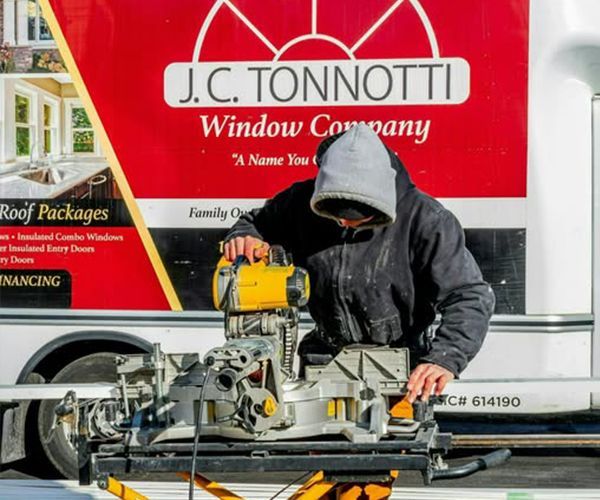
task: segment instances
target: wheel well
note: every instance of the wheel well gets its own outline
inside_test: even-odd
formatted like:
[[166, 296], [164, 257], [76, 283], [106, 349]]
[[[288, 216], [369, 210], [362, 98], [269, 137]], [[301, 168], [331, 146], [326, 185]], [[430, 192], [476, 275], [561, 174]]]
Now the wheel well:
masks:
[[[126, 354], [152, 352], [152, 343], [128, 333], [109, 331], [79, 331], [56, 338], [42, 347], [33, 355], [22, 369], [16, 382], [16, 384], [49, 382], [61, 369], [78, 358], [97, 352], [112, 352]], [[35, 467], [36, 473], [42, 477], [55, 478], [60, 476], [47, 458], [40, 442], [37, 422], [39, 406], [39, 401], [22, 402], [23, 406], [22, 430], [20, 437], [26, 450], [25, 468], [27, 473]]]
[[139, 353], [144, 352], [137, 347], [131, 345], [123, 342], [89, 341], [79, 341], [58, 348], [47, 356], [35, 367], [34, 371], [42, 376], [48, 382], [64, 367], [79, 358], [97, 352], [113, 352], [123, 354]]
[[16, 382], [25, 384], [31, 373], [38, 373], [48, 382], [63, 368], [76, 359], [97, 352], [113, 352], [123, 354], [143, 353], [152, 351], [152, 344], [144, 340], [129, 334], [114, 332], [78, 332], [57, 338], [36, 352], [22, 370]]

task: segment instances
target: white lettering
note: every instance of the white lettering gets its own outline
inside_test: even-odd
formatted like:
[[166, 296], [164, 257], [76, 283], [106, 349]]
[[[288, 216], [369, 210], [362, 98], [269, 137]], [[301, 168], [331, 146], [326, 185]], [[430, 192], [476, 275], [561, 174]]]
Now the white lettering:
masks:
[[[280, 121], [270, 120], [268, 114], [262, 113], [258, 120], [253, 122], [249, 120], [242, 121], [238, 121], [236, 115], [214, 115], [209, 118], [209, 115], [200, 115], [203, 133], [207, 137], [211, 136], [218, 137], [222, 135], [227, 137], [244, 138], [250, 137], [254, 138], [267, 137], [271, 138], [276, 137], [297, 137], [303, 129], [304, 123], [301, 121]], [[241, 161], [243, 166], [244, 161], [243, 157]]]
[[[390, 120], [386, 121], [376, 120], [371, 120], [366, 123], [376, 132], [385, 137], [407, 137], [414, 138], [415, 144], [421, 144], [428, 140], [430, 130], [431, 120]], [[311, 134], [317, 137], [325, 137], [339, 133], [348, 130], [358, 122], [354, 121], [343, 121], [333, 120], [330, 114], [317, 114], [311, 121], [309, 129]]]

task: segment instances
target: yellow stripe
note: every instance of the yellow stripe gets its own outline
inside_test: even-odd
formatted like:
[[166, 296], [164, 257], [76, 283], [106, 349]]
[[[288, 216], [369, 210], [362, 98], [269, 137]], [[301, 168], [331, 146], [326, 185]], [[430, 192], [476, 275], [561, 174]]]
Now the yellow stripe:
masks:
[[89, 94], [64, 36], [50, 4], [48, 0], [40, 0], [40, 5], [44, 16], [60, 52], [66, 64], [75, 86], [94, 129], [99, 135], [103, 149], [106, 154], [108, 162], [142, 242], [153, 266], [164, 293], [172, 310], [181, 311], [182, 307], [173, 286], [142, 216], [128, 182]]

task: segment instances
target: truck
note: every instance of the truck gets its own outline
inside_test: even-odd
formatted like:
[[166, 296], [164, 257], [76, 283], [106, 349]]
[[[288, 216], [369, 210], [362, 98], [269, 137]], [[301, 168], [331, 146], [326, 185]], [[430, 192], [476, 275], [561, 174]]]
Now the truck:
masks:
[[[158, 341], [165, 352], [205, 352], [223, 341], [222, 315], [213, 311], [210, 282], [225, 231], [242, 215], [293, 182], [316, 175], [315, 150], [321, 140], [364, 120], [403, 160], [417, 186], [442, 201], [464, 226], [467, 244], [498, 300], [486, 343], [460, 378], [470, 382], [468, 392], [454, 391], [437, 411], [442, 414], [513, 421], [522, 416], [542, 422], [581, 416], [595, 421], [600, 399], [587, 384], [566, 393], [533, 385], [527, 394], [518, 388], [532, 380], [591, 379], [600, 376], [600, 334], [593, 316], [599, 306], [600, 190], [600, 6], [595, 0], [508, 0], [504, 2], [412, 0], [355, 3], [348, 0], [214, 0], [146, 1], [143, 13], [134, 0], [95, 5], [79, 0], [3, 0], [0, 94], [4, 124], [0, 132], [0, 385], [112, 381], [115, 355], [150, 352]], [[62, 473], [72, 450], [62, 433], [53, 431], [53, 401], [16, 404], [3, 414], [1, 463], [7, 463], [28, 453], [42, 455]], [[505, 393], [486, 391], [488, 381], [511, 380]], [[300, 331], [309, 332], [312, 320], [304, 313]]]

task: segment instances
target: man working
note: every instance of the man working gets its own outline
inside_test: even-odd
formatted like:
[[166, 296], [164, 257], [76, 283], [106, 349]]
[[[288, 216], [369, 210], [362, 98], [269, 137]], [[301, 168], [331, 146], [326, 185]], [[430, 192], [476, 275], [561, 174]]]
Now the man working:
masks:
[[[464, 233], [457, 219], [439, 203], [415, 187], [399, 159], [366, 124], [361, 123], [346, 132], [323, 140], [317, 151], [317, 162], [320, 168], [317, 178], [294, 184], [267, 202], [264, 207], [243, 215], [227, 234], [223, 254], [230, 261], [243, 254], [251, 261], [264, 255], [271, 244], [279, 244], [292, 253], [295, 263], [308, 271], [311, 281], [311, 295], [308, 307], [317, 327], [300, 343], [299, 354], [305, 364], [320, 364], [327, 361], [346, 345], [359, 343], [408, 347], [417, 364], [410, 376], [408, 398], [412, 403], [419, 395], [426, 400], [433, 391], [440, 395], [448, 381], [458, 376], [479, 350], [486, 334], [494, 303], [494, 295], [464, 243]], [[436, 311], [441, 314], [441, 323], [432, 340], [423, 335], [434, 320]]]

